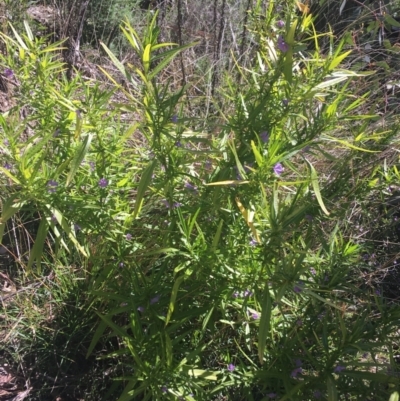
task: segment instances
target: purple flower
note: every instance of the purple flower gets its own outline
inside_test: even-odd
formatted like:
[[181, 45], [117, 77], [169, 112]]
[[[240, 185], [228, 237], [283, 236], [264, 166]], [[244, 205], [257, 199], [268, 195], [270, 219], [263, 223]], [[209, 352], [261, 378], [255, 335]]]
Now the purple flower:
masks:
[[340, 365], [338, 365], [334, 368], [334, 372], [336, 373], [340, 373], [343, 369], [344, 371], [345, 367]]
[[178, 116], [177, 115], [173, 115], [171, 118], [171, 122], [175, 124], [178, 122]]
[[120, 262], [119, 265], [120, 268], [122, 268], [126, 265], [122, 262]]
[[287, 107], [289, 103], [289, 100], [287, 99], [283, 99], [282, 102], [283, 106]]
[[194, 192], [198, 192], [198, 188], [192, 184], [188, 182], [186, 182], [184, 186], [187, 190]]
[[378, 290], [375, 290], [375, 294], [378, 296], [382, 295], [381, 294], [380, 290], [376, 289]]
[[51, 220], [51, 222], [55, 224], [56, 222], [57, 224], [57, 219], [55, 215], [52, 215]]
[[243, 294], [244, 297], [248, 297], [254, 294], [252, 293], [254, 292], [252, 292], [247, 289], [246, 289]]
[[143, 306], [139, 306], [137, 309], [139, 312], [144, 313], [145, 312], [145, 308]]
[[257, 246], [258, 244], [258, 242], [256, 240], [252, 239], [251, 240], [249, 243], [250, 246]]
[[231, 364], [229, 364], [227, 368], [229, 372], [233, 372], [235, 369], [235, 365]]
[[108, 183], [108, 180], [105, 178], [101, 178], [98, 183], [98, 184], [100, 188], [104, 188], [107, 187]]
[[318, 399], [322, 397], [322, 395], [321, 391], [317, 390], [315, 390], [313, 394], [314, 397]]
[[14, 75], [14, 73], [12, 69], [8, 68], [7, 67], [4, 71], [4, 76], [5, 74], [6, 78], [10, 78], [9, 79], [13, 77]]
[[294, 378], [298, 378], [296, 377], [300, 374], [302, 374], [302, 368], [300, 367], [296, 368], [291, 372], [291, 377]]
[[264, 143], [267, 143], [269, 140], [269, 135], [267, 131], [262, 131], [264, 132], [261, 132], [260, 136], [260, 140]]
[[232, 295], [233, 298], [238, 298], [239, 296], [239, 294], [236, 290]]
[[176, 147], [182, 147], [182, 143], [180, 141], [176, 141], [175, 144]]
[[312, 269], [311, 267], [310, 272], [312, 275], [316, 275], [316, 271], [313, 267]]
[[152, 305], [158, 302], [159, 302], [160, 296], [161, 295], [157, 295], [150, 300], [150, 305]]
[[276, 398], [277, 394], [273, 392], [266, 394], [267, 397], [271, 399]]
[[8, 170], [11, 170], [12, 168], [11, 163], [10, 165], [7, 161], [4, 165], [4, 168]]
[[95, 162], [91, 161], [90, 163], [89, 161], [90, 170], [93, 172], [94, 171], [96, 166], [95, 167]]
[[166, 386], [162, 386], [161, 389], [162, 393], [164, 393], [164, 394], [168, 392], [168, 388]]
[[49, 180], [47, 183], [48, 192], [51, 193], [57, 192], [56, 191], [56, 190], [58, 186], [58, 182], [57, 182], [53, 180]]
[[277, 44], [278, 49], [283, 52], [287, 52], [289, 49], [289, 48], [288, 44], [287, 44], [282, 36], [283, 35], [279, 35], [278, 39]]
[[276, 22], [276, 26], [279, 28], [283, 28], [285, 26], [285, 22], [281, 20], [280, 20]]
[[255, 312], [251, 314], [251, 317], [255, 320], [259, 319], [259, 314]]
[[129, 233], [125, 235], [127, 236], [126, 237], [125, 236], [126, 240], [128, 240], [128, 241], [132, 239], [132, 235]]
[[166, 200], [162, 200], [161, 202], [165, 205], [167, 209], [172, 209], [177, 208], [183, 205], [181, 204], [183, 203], [175, 202], [173, 203], [171, 207], [171, 204]]
[[294, 287], [293, 289], [295, 293], [300, 293], [302, 292], [304, 287], [304, 283], [301, 281], [299, 281]]
[[82, 230], [81, 229], [81, 228], [78, 224], [74, 224], [74, 228], [75, 232]]
[[273, 168], [274, 173], [279, 176], [283, 173], [284, 169], [281, 163], [277, 163]]

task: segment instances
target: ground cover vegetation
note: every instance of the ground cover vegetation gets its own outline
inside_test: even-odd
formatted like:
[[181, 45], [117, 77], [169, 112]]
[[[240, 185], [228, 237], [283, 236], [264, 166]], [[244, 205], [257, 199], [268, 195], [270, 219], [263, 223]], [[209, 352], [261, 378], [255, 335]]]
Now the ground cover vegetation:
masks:
[[324, 400], [399, 400], [399, 226], [398, 108], [399, 66], [397, 3], [330, 1], [310, 4], [294, 2], [233, 1], [106, 2], [58, 0], [51, 2], [1, 2], [0, 89], [1, 210], [0, 233], [1, 296], [0, 399], [9, 400]]

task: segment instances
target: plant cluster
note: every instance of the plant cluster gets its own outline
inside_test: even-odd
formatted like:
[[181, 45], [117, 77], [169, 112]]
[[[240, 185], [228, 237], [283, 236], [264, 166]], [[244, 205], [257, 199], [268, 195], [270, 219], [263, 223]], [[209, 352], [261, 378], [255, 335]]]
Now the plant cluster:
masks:
[[[341, 68], [349, 54], [345, 40], [335, 43], [330, 32], [331, 53], [322, 54], [311, 14], [299, 15], [272, 2], [264, 8], [259, 0], [249, 14], [248, 29], [257, 46], [249, 68], [234, 58], [235, 71], [224, 76], [216, 106], [222, 122], [218, 133], [207, 132], [189, 113], [188, 85], [178, 88], [162, 75], [175, 58], [194, 46], [159, 41], [158, 13], [150, 14], [145, 28], [140, 35], [126, 19], [120, 26], [137, 62], [121, 62], [104, 42], [101, 46], [124, 79], [124, 86], [107, 70], [100, 67], [113, 86], [112, 92], [78, 74], [68, 81], [60, 57], [61, 42], [49, 45], [34, 36], [26, 23], [24, 35], [12, 28], [13, 35], [0, 34], [7, 50], [0, 58], [3, 77], [14, 86], [15, 106], [0, 115], [2, 206], [0, 226], [1, 251], [14, 257], [14, 265], [26, 278], [40, 283], [32, 294], [14, 296], [22, 307], [26, 301], [45, 310], [25, 326], [20, 323], [13, 299], [2, 306], [14, 330], [8, 352], [19, 354], [21, 366], [28, 366], [34, 355], [15, 344], [45, 345], [58, 357], [54, 375], [67, 379], [78, 362], [83, 376], [96, 373], [96, 356], [111, 379], [105, 395], [93, 394], [79, 382], [86, 399], [151, 400], [389, 400], [397, 400], [399, 382], [395, 354], [400, 307], [386, 299], [384, 289], [363, 275], [372, 269], [370, 243], [353, 228], [355, 218], [351, 211], [399, 180], [398, 168], [376, 157], [396, 141], [397, 123], [393, 118], [389, 126], [379, 124], [380, 116], [365, 109], [367, 94], [354, 93], [358, 82], [372, 73]], [[24, 231], [26, 239], [19, 240], [15, 222], [34, 219], [34, 225]], [[25, 369], [26, 383], [34, 385], [33, 369]], [[41, 360], [48, 362], [50, 357], [41, 349]], [[84, 370], [83, 356], [93, 365]], [[35, 335], [26, 334], [34, 324]], [[37, 390], [39, 399], [49, 395]], [[74, 347], [70, 352], [62, 340]], [[61, 326], [61, 332], [47, 340]]]

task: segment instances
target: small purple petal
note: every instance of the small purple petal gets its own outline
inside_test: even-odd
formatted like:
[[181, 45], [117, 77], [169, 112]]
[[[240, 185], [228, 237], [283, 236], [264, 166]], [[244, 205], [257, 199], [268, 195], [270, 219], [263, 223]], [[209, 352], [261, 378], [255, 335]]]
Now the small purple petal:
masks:
[[58, 182], [57, 182], [53, 180], [49, 180], [47, 183], [48, 192], [51, 193], [57, 192], [56, 191], [57, 186], [58, 188]]
[[12, 168], [11, 163], [10, 165], [7, 161], [4, 165], [4, 168], [8, 170], [11, 170]]
[[289, 103], [289, 100], [287, 99], [283, 99], [282, 102], [283, 106], [287, 107]]
[[233, 298], [238, 298], [239, 296], [239, 294], [236, 290], [232, 295]]
[[279, 35], [278, 39], [277, 44], [278, 49], [283, 52], [287, 52], [289, 49], [289, 45], [287, 44], [282, 36], [283, 35]]
[[298, 378], [296, 377], [300, 374], [302, 374], [302, 369], [303, 368], [299, 367], [295, 369], [291, 372], [291, 377], [296, 378]]
[[171, 118], [171, 122], [176, 124], [178, 121], [178, 116], [177, 115], [173, 115]]
[[253, 313], [252, 313], [251, 317], [255, 320], [259, 319], [259, 314], [255, 312]]
[[120, 262], [119, 265], [120, 268], [122, 268], [126, 265], [122, 262]]
[[244, 297], [248, 297], [253, 295], [253, 292], [250, 291], [246, 289], [243, 294]]
[[279, 20], [278, 22], [277, 20], [276, 26], [279, 28], [283, 28], [285, 26], [285, 22], [281, 20]]
[[104, 188], [107, 187], [108, 183], [108, 180], [105, 178], [101, 178], [98, 183], [98, 184], [100, 188]]
[[14, 73], [12, 69], [8, 68], [7, 67], [4, 71], [4, 75], [8, 78], [12, 78], [14, 75]]
[[126, 240], [128, 240], [128, 241], [132, 239], [132, 234], [128, 233], [127, 235], [126, 233]]
[[229, 364], [227, 368], [229, 370], [227, 371], [233, 372], [235, 369], [235, 365], [231, 364]]
[[150, 305], [152, 305], [158, 302], [159, 302], [160, 299], [160, 295], [157, 295], [150, 300]]
[[312, 275], [316, 275], [316, 271], [313, 267], [312, 269], [311, 267], [310, 272]]
[[249, 243], [249, 245], [253, 247], [258, 245], [258, 242], [256, 240], [252, 239], [251, 240]]
[[162, 386], [161, 389], [162, 393], [164, 393], [164, 394], [168, 392], [168, 388], [166, 386]]
[[269, 135], [267, 131], [263, 131], [260, 135], [260, 139], [263, 143], [267, 143], [269, 140]]
[[345, 367], [340, 365], [338, 365], [334, 368], [334, 372], [337, 373], [339, 373], [344, 370], [345, 370]]
[[283, 173], [284, 169], [281, 163], [277, 163], [273, 168], [274, 173], [279, 176], [280, 175]]
[[187, 190], [194, 192], [197, 192], [198, 190], [198, 188], [189, 182], [186, 182], [184, 186]]
[[176, 141], [175, 144], [176, 147], [182, 147], [182, 143], [180, 141]]
[[143, 306], [139, 306], [137, 309], [139, 312], [144, 313], [145, 312], [145, 308]]

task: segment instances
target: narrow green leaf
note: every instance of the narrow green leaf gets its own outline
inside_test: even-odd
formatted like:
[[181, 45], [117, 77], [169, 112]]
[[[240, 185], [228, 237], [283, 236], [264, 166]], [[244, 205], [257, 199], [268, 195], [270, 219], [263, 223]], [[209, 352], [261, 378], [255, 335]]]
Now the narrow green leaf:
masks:
[[69, 224], [65, 218], [59, 210], [51, 207], [52, 206], [48, 205], [48, 209], [52, 212], [52, 215], [54, 215], [56, 219], [61, 226], [64, 231], [75, 246], [76, 248], [83, 256], [88, 257], [88, 255], [86, 251], [79, 243], [76, 238], [74, 233], [73, 233]]
[[327, 379], [327, 389], [328, 401], [337, 401], [338, 399], [338, 395], [334, 380], [332, 376], [330, 374]]
[[72, 161], [71, 165], [71, 169], [67, 177], [66, 183], [67, 187], [71, 182], [74, 176], [78, 170], [88, 151], [92, 140], [93, 136], [92, 134], [88, 134], [85, 138], [81, 145], [78, 148]]
[[253, 140], [251, 142], [251, 146], [257, 163], [259, 167], [263, 164], [263, 158], [259, 151], [258, 150]]
[[31, 269], [34, 262], [36, 259], [37, 269], [40, 273], [40, 264], [44, 245], [48, 230], [48, 223], [46, 219], [42, 218], [38, 229], [34, 244], [31, 250], [30, 255], [27, 266], [28, 272], [31, 272]]
[[166, 355], [167, 366], [169, 367], [172, 366], [173, 357], [173, 353], [172, 344], [171, 340], [167, 332], [164, 332], [165, 337]]
[[171, 295], [168, 311], [165, 323], [165, 326], [167, 326], [173, 313], [177, 296], [180, 285], [183, 281], [184, 279], [184, 275], [181, 275], [176, 279], [172, 290]]
[[9, 24], [18, 42], [22, 49], [25, 49], [23, 50], [27, 51], [29, 50], [27, 46], [21, 37], [14, 28], [12, 24], [11, 23]]
[[223, 220], [220, 220], [216, 233], [215, 233], [211, 247], [211, 251], [214, 252], [215, 252], [216, 249], [221, 235], [223, 224]]
[[145, 75], [147, 75], [148, 72], [150, 67], [150, 60], [151, 48], [151, 44], [147, 44], [144, 50], [142, 59], [144, 70]]
[[135, 202], [135, 206], [133, 214], [133, 218], [137, 217], [140, 211], [142, 205], [142, 201], [144, 197], [146, 191], [151, 181], [152, 175], [157, 162], [158, 161], [154, 160], [149, 163], [149, 164], [145, 169], [142, 174], [141, 180], [140, 180], [137, 192], [137, 194]]
[[115, 65], [125, 78], [127, 78], [127, 76], [125, 68], [122, 63], [118, 60], [108, 47], [101, 41], [100, 42], [101, 46], [103, 47], [107, 54], [110, 58], [114, 65]]
[[90, 344], [86, 355], [86, 359], [90, 356], [92, 352], [102, 336], [104, 332], [107, 327], [107, 323], [103, 320], [101, 320], [93, 336], [92, 340]]
[[336, 57], [330, 62], [328, 69], [328, 70], [332, 70], [338, 66], [351, 52], [352, 51], [348, 51]]
[[160, 63], [159, 62], [155, 68], [153, 68], [148, 77], [150, 81], [151, 80], [156, 77], [156, 75], [168, 65], [176, 55], [185, 50], [198, 44], [199, 43], [189, 43], [191, 44], [184, 45], [177, 48], [172, 49], [154, 57], [152, 59], [153, 62], [161, 58], [163, 58], [163, 59]]
[[267, 281], [264, 291], [262, 303], [261, 320], [260, 318], [258, 337], [258, 353], [260, 364], [264, 364], [264, 353], [268, 336], [270, 330], [271, 308], [272, 305], [271, 298], [269, 291], [269, 285]]
[[323, 202], [322, 196], [321, 195], [319, 186], [317, 173], [315, 169], [311, 163], [306, 159], [307, 163], [309, 164], [310, 170], [310, 176], [312, 185], [318, 202], [321, 208], [326, 215], [330, 214], [327, 210]]

